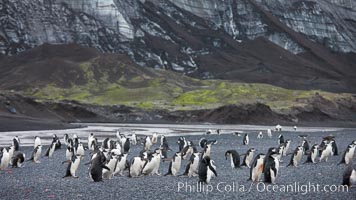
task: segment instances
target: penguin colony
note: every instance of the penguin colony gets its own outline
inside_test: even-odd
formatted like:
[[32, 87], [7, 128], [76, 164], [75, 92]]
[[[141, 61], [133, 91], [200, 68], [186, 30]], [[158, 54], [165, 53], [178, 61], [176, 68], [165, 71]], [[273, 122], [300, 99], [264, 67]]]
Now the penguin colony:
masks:
[[[84, 156], [90, 156], [90, 161], [83, 164], [88, 166], [88, 175], [95, 182], [103, 181], [105, 179], [110, 179], [116, 176], [140, 177], [150, 175], [179, 176], [198, 177], [198, 182], [209, 183], [211, 179], [218, 176], [217, 169], [218, 164], [215, 163], [211, 156], [211, 151], [219, 141], [201, 138], [195, 146], [193, 141], [188, 140], [184, 137], [179, 137], [177, 141], [178, 147], [177, 151], [173, 153], [173, 157], [168, 157], [168, 151], [174, 151], [170, 148], [165, 136], [154, 133], [150, 136], [146, 136], [139, 138], [134, 134], [127, 135], [117, 132], [116, 138], [106, 138], [100, 143], [93, 133], [88, 135], [87, 144], [84, 145], [79, 137], [75, 134], [71, 136], [65, 133], [63, 140], [66, 151], [62, 164], [67, 164], [66, 168], [63, 168], [63, 178], [69, 177], [78, 178], [77, 173], [78, 168]], [[299, 135], [301, 140], [299, 145], [292, 151], [289, 150], [292, 139], [285, 139], [282, 133], [280, 133], [276, 142], [276, 147], [269, 148], [267, 152], [258, 152], [258, 149], [253, 148], [249, 148], [246, 153], [240, 154], [235, 149], [227, 149], [225, 153], [225, 157], [229, 162], [232, 170], [246, 168], [248, 168], [250, 172], [248, 179], [254, 182], [262, 181], [274, 184], [278, 181], [278, 176], [283, 157], [291, 155], [290, 160], [286, 166], [289, 167], [298, 167], [302, 164], [310, 163], [327, 162], [329, 157], [339, 155], [335, 138], [331, 136], [324, 137], [320, 144], [313, 144], [310, 149], [307, 135]], [[0, 170], [7, 170], [10, 166], [13, 168], [19, 168], [24, 167], [25, 161], [29, 161], [40, 164], [43, 157], [53, 158], [56, 150], [62, 148], [61, 142], [57, 135], [53, 135], [52, 142], [48, 146], [44, 147], [41, 142], [41, 138], [37, 136], [34, 139], [33, 151], [30, 157], [26, 159], [26, 155], [20, 151], [21, 142], [17, 136], [13, 139], [10, 147], [0, 149]], [[341, 160], [338, 165], [345, 164], [346, 166], [342, 180], [342, 184], [350, 186], [356, 182], [356, 171], [352, 166], [352, 162], [356, 147], [356, 140], [353, 140], [341, 154]], [[131, 159], [127, 159], [133, 145], [136, 148], [143, 148], [138, 155], [131, 155]], [[245, 133], [242, 141], [242, 145], [249, 145], [249, 135]], [[169, 162], [169, 169], [160, 169], [160, 162]], [[272, 138], [272, 132], [269, 128], [266, 132], [268, 139]], [[263, 132], [258, 132], [257, 137], [259, 140], [263, 138]], [[281, 132], [282, 127], [278, 126], [274, 131]], [[304, 155], [307, 157], [304, 163], [301, 162]], [[210, 130], [205, 133], [209, 135], [214, 132]], [[215, 131], [219, 135], [221, 130]], [[163, 170], [167, 172], [162, 174]], [[261, 178], [263, 174], [263, 181]]]

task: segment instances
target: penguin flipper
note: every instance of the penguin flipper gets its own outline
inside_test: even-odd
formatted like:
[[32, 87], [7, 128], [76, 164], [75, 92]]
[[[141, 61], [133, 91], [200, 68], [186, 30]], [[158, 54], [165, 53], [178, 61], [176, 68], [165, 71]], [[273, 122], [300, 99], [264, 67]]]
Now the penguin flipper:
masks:
[[67, 161], [63, 161], [62, 164], [72, 162], [69, 160], [65, 160]]
[[218, 176], [216, 170], [212, 167], [210, 163], [209, 164], [209, 169], [214, 173], [216, 177]]
[[106, 167], [108, 166], [102, 165], [103, 170], [104, 169], [108, 169], [106, 170], [111, 171], [110, 168]]

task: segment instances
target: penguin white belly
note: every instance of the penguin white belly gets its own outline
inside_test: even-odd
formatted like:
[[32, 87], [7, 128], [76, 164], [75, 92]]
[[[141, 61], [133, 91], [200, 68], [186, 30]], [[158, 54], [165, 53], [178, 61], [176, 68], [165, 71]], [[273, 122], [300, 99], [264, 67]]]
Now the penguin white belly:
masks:
[[287, 143], [287, 144], [284, 149], [283, 151], [283, 155], [286, 156], [290, 145], [290, 143]]
[[298, 166], [298, 163], [301, 161], [303, 152], [300, 152], [299, 154], [299, 151], [295, 157], [294, 162], [294, 166]]
[[353, 157], [351, 152], [349, 150], [347, 153], [346, 151], [345, 158], [345, 163], [347, 166], [350, 162], [351, 160], [352, 162], [352, 157]]
[[144, 168], [142, 172], [144, 173], [142, 174], [149, 175], [153, 174], [153, 172], [154, 168], [155, 170], [155, 160], [152, 159], [152, 160], [147, 163]]
[[124, 171], [126, 163], [126, 157], [123, 157], [118, 163], [117, 161], [116, 167], [114, 171], [114, 175], [116, 175], [118, 173], [121, 175], [123, 175], [123, 171]]
[[73, 154], [72, 152], [67, 149], [66, 152], [66, 160], [71, 160], [71, 158]]
[[55, 144], [53, 145], [52, 146], [50, 149], [48, 157], [51, 158], [53, 157], [53, 154], [55, 150]]
[[9, 160], [10, 158], [8, 152], [4, 152], [6, 153], [3, 153], [3, 156], [1, 160], [1, 167], [0, 168], [2, 169], [6, 169], [7, 168], [9, 164]]
[[211, 179], [214, 175], [214, 173], [210, 170], [209, 166], [208, 169], [207, 174], [206, 183], [209, 183]]
[[196, 157], [190, 167], [189, 175], [190, 177], [193, 176], [197, 176], [198, 174], [199, 161], [199, 157]]
[[106, 179], [107, 178], [111, 179], [113, 175], [114, 169], [115, 171], [115, 166], [117, 162], [117, 159], [113, 158], [105, 165], [111, 170], [109, 172], [107, 169], [103, 169], [103, 175]]
[[83, 146], [79, 146], [77, 151], [77, 155], [84, 156], [85, 154], [85, 152]]
[[20, 160], [17, 162], [17, 167], [20, 168], [22, 167], [22, 164]]
[[356, 183], [356, 170], [353, 170], [350, 177], [350, 182], [352, 183]]
[[39, 148], [34, 156], [34, 162], [36, 163], [40, 163], [39, 158], [40, 160], [42, 150], [40, 149]]
[[253, 155], [251, 152], [246, 158], [245, 162], [248, 168], [251, 168], [250, 164], [251, 166], [251, 161], [253, 157]]
[[111, 153], [114, 153], [116, 155], [120, 155], [122, 153], [121, 148], [122, 147], [114, 149], [113, 150], [112, 148]]
[[350, 156], [348, 157], [350, 157], [350, 161], [353, 159], [356, 146], [355, 144], [355, 146], [351, 148], [349, 152], [350, 152]]
[[270, 169], [270, 173], [271, 179], [272, 184], [275, 184], [276, 176], [275, 172], [273, 171], [275, 170]]
[[321, 158], [320, 156], [320, 161], [324, 160], [324, 158], [327, 163], [328, 158], [331, 154], [332, 153], [332, 149], [330, 145], [322, 152]]
[[41, 145], [41, 140], [38, 138], [36, 138], [34, 144], [34, 148], [35, 148], [39, 145]]
[[154, 174], [161, 175], [159, 174], [160, 160], [160, 155], [158, 155], [153, 159], [155, 159], [155, 163], [154, 168], [152, 174]]
[[235, 167], [233, 160], [233, 158], [231, 154], [230, 153], [231, 166], [232, 169], [236, 168]]
[[92, 137], [89, 137], [88, 140], [88, 149], [90, 150], [94, 150], [93, 146], [92, 145], [92, 141], [93, 141]]
[[[276, 172], [275, 174], [274, 172], [271, 168], [272, 173], [271, 171], [271, 180], [273, 184], [274, 184], [279, 171], [279, 162], [277, 158], [274, 159]], [[273, 177], [272, 175], [273, 172]]]
[[136, 135], [134, 134], [132, 134], [131, 139], [133, 145], [136, 145], [137, 144]]
[[318, 154], [318, 150], [314, 150], [311, 155], [311, 157], [312, 163], [316, 163], [316, 159]]
[[139, 176], [142, 169], [142, 163], [141, 158], [135, 158], [134, 163], [131, 165], [130, 170], [130, 174], [132, 177], [136, 177]]
[[175, 162], [172, 163], [172, 169], [171, 167], [172, 175], [175, 176], [176, 176], [180, 169], [181, 161], [181, 159], [180, 158], [176, 158]]
[[77, 177], [76, 174], [76, 172], [78, 168], [80, 163], [80, 159], [75, 159], [75, 161], [71, 164], [70, 171], [70, 172], [73, 177]]

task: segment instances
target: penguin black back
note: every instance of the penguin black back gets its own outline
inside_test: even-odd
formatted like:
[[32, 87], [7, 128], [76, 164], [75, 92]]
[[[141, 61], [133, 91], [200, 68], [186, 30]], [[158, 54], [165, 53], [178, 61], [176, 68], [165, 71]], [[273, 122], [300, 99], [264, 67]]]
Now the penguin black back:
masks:
[[216, 177], [217, 175], [217, 173], [214, 168], [211, 164], [211, 160], [209, 156], [203, 157], [199, 164], [198, 174], [199, 176], [199, 182], [207, 183], [208, 173], [209, 168], [215, 175]]
[[230, 156], [231, 156], [232, 161], [234, 165], [234, 168], [240, 168], [240, 156], [236, 150], [229, 150], [225, 152], [225, 157], [227, 161], [227, 157]]

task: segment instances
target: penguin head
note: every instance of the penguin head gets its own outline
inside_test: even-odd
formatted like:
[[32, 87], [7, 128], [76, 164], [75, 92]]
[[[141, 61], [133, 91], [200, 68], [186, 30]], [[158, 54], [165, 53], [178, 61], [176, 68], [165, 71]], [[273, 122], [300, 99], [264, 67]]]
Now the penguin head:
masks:
[[180, 152], [176, 152], [175, 155], [177, 157], [181, 157], [182, 159], [182, 153]]
[[263, 154], [259, 154], [257, 157], [257, 159], [263, 159], [261, 160], [265, 159], [265, 156], [267, 155]]
[[230, 151], [226, 151], [225, 154], [226, 161], [228, 159], [228, 155], [229, 157], [231, 153]]
[[255, 152], [257, 150], [254, 148], [250, 148], [250, 152]]
[[312, 148], [315, 149], [319, 149], [319, 145], [318, 144], [314, 144]]
[[303, 151], [305, 149], [301, 146], [299, 146], [297, 147], [298, 151]]

